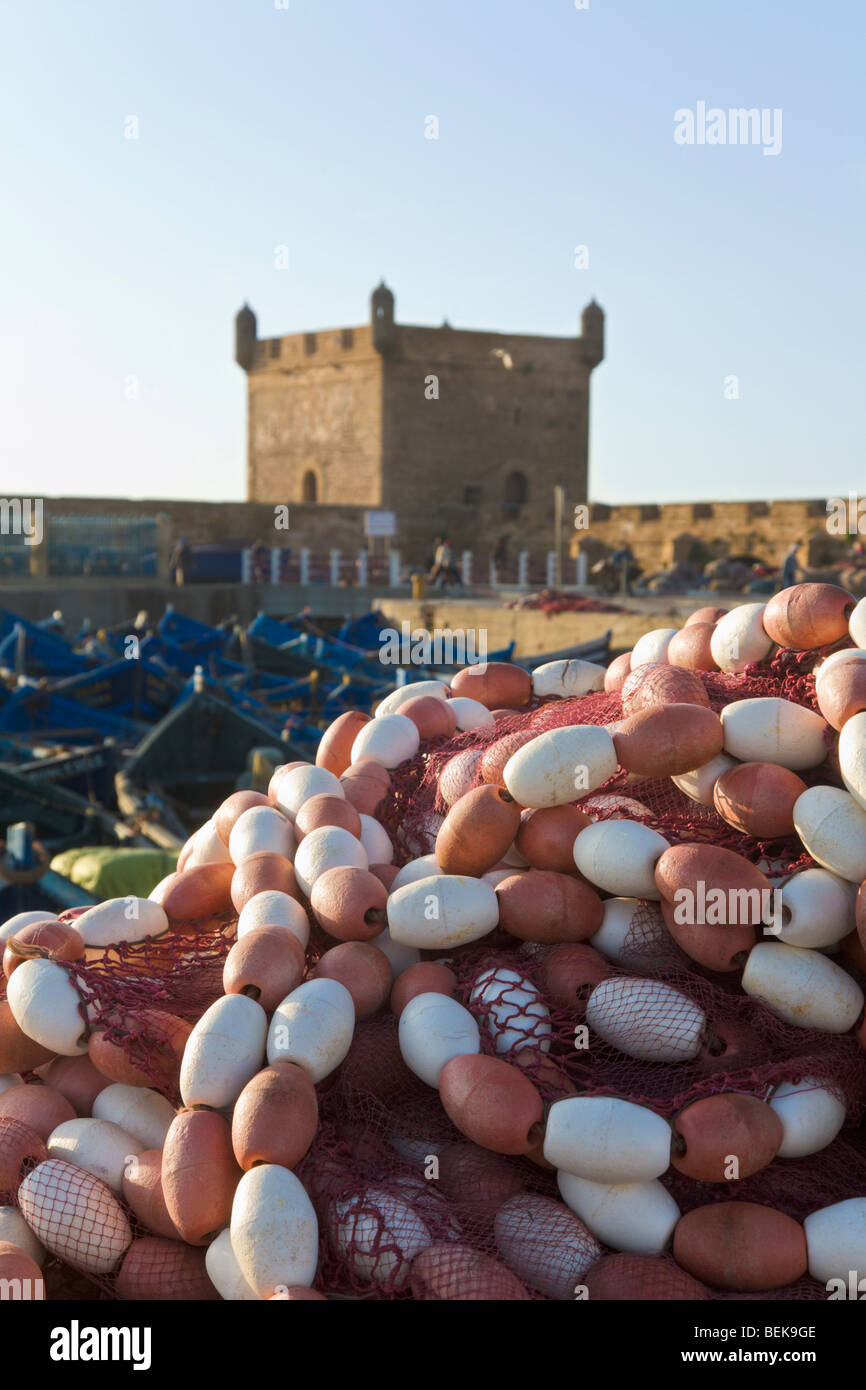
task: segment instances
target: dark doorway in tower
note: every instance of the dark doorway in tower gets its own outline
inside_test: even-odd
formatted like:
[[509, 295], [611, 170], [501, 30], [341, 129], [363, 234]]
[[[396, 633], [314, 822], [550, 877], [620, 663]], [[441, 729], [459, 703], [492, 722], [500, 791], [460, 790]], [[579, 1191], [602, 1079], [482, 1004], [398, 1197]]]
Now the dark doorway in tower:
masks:
[[526, 477], [521, 471], [513, 471], [507, 475], [504, 485], [503, 496], [503, 516], [515, 519], [519, 514], [521, 507], [528, 501], [528, 482]]
[[318, 481], [316, 475], [312, 470], [307, 470], [304, 475], [302, 482], [302, 501], [306, 503], [314, 503], [318, 501]]

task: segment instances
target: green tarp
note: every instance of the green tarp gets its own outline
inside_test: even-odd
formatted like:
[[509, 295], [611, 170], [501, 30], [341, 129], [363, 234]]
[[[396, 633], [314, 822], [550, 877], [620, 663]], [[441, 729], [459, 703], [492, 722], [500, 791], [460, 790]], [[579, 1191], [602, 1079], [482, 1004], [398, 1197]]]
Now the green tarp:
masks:
[[55, 856], [49, 865], [52, 869], [101, 899], [130, 896], [147, 897], [160, 880], [175, 870], [177, 855], [156, 849], [142, 848], [117, 848], [96, 846], [70, 849]]

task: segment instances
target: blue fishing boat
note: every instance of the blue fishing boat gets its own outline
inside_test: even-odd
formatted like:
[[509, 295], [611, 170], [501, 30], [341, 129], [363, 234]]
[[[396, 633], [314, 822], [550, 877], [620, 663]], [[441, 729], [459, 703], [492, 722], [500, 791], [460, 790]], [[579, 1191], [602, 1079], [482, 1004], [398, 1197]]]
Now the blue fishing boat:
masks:
[[178, 612], [168, 606], [156, 629], [159, 636], [167, 639], [176, 645], [195, 655], [205, 655], [211, 652], [222, 654], [231, 636], [231, 622], [217, 628]]
[[57, 677], [76, 674], [91, 669], [95, 664], [93, 660], [76, 652], [68, 641], [56, 633], [40, 627], [6, 610], [0, 610], [0, 666], [33, 677]]
[[57, 694], [46, 688], [23, 685], [11, 695], [0, 708], [0, 732], [17, 734], [32, 739], [37, 736], [43, 743], [50, 738], [73, 744], [92, 743], [95, 739], [111, 736], [126, 744], [134, 744], [141, 736], [144, 727], [141, 722], [100, 709], [92, 708]]
[[94, 709], [107, 710], [134, 720], [151, 722], [165, 714], [178, 695], [181, 685], [180, 678], [163, 669], [145, 656], [138, 659], [121, 659], [85, 673], [63, 679], [52, 684], [50, 688], [54, 694], [74, 700]]
[[261, 707], [247, 697], [241, 697], [243, 708], [221, 685], [200, 671], [187, 683], [170, 711], [146, 734], [128, 756], [122, 770], [128, 785], [137, 788], [143, 796], [153, 792], [168, 798], [173, 806], [186, 808], [191, 825], [200, 823], [224, 797], [234, 790], [252, 750], [264, 747], [278, 750], [279, 760], [290, 761], [306, 757], [303, 751], [281, 735], [283, 719], [267, 721], [261, 716]]

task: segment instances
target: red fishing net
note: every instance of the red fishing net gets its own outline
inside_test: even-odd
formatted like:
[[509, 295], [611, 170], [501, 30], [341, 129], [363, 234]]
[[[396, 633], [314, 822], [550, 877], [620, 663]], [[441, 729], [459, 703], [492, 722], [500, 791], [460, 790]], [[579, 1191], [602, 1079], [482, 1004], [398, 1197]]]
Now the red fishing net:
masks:
[[[320, 1125], [313, 1145], [296, 1170], [317, 1208], [321, 1239], [316, 1287], [336, 1298], [574, 1298], [611, 1285], [607, 1272], [637, 1269], [644, 1296], [735, 1298], [742, 1296], [687, 1287], [671, 1256], [620, 1256], [631, 1265], [604, 1266], [611, 1253], [597, 1243], [561, 1201], [554, 1174], [536, 1149], [531, 1157], [502, 1157], [467, 1141], [444, 1112], [437, 1091], [410, 1073], [399, 1052], [396, 1017], [386, 1010], [357, 1025], [351, 1050], [339, 1069], [319, 1085]], [[738, 973], [715, 975], [684, 956], [662, 927], [658, 906], [648, 903], [632, 920], [624, 965], [609, 964], [604, 987], [621, 999], [615, 1025], [619, 1041], [645, 1033], [640, 1001], [629, 982], [649, 981], [670, 991], [664, 1031], [676, 1060], [661, 1062], [634, 1057], [585, 1026], [592, 981], [576, 970], [572, 986], [550, 987], [556, 953], [573, 949], [521, 942], [499, 930], [454, 954], [426, 953], [447, 960], [459, 983], [457, 996], [479, 1020], [482, 1051], [523, 1066], [548, 1105], [569, 1094], [619, 1096], [669, 1117], [701, 1097], [732, 1091], [765, 1099], [783, 1081], [828, 1087], [846, 1106], [846, 1128], [827, 1149], [804, 1159], [779, 1159], [744, 1180], [713, 1184], [691, 1180], [672, 1168], [660, 1179], [683, 1213], [710, 1202], [742, 1200], [769, 1205], [799, 1221], [819, 1207], [866, 1193], [866, 1148], [857, 1130], [866, 1100], [866, 1058], [854, 1037], [792, 1027], [741, 990]], [[68, 966], [84, 993], [91, 1019], [176, 1104], [176, 1073], [167, 1075], [172, 1033], [166, 1014], [192, 1023], [222, 991], [221, 972], [234, 925], [228, 921], [111, 952], [85, 966]], [[609, 724], [622, 716], [620, 695], [600, 693], [573, 700], [555, 700], [497, 718], [495, 724], [425, 745], [425, 751], [397, 770], [381, 817], [402, 862], [433, 850], [436, 829], [455, 795], [481, 783], [479, 754], [505, 738], [512, 749], [528, 735], [570, 723]], [[597, 818], [625, 815], [657, 829], [673, 844], [702, 840], [737, 851], [775, 875], [813, 864], [794, 837], [763, 841], [740, 834], [665, 778], [639, 780], [622, 771], [591, 795], [629, 800], [592, 803]], [[741, 676], [701, 674], [713, 710], [747, 697], [778, 696], [815, 709], [813, 667], [824, 653], [785, 653]], [[197, 1276], [163, 1240], [142, 1253], [142, 1286], [163, 1297], [180, 1269], [193, 1289]], [[785, 1288], [743, 1298], [826, 1299], [824, 1287], [806, 1277]], [[308, 971], [332, 942], [314, 927], [308, 952]], [[93, 1278], [104, 1293], [120, 1296], [117, 1273]], [[830, 763], [803, 779], [835, 781]], [[52, 1264], [48, 1288], [65, 1288]], [[127, 1212], [133, 1237], [148, 1235]]]
[[18, 1190], [17, 1203], [25, 1219], [38, 1239], [63, 1262], [84, 1273], [97, 1275], [110, 1273], [130, 1242], [131, 1233], [128, 1221], [105, 1183], [91, 1173], [63, 1160], [49, 1158], [26, 1177]]
[[566, 591], [549, 588], [520, 599], [511, 601], [505, 606], [511, 609], [542, 611], [549, 617], [565, 612], [580, 613], [621, 613], [630, 611], [607, 599], [598, 599], [579, 596]]

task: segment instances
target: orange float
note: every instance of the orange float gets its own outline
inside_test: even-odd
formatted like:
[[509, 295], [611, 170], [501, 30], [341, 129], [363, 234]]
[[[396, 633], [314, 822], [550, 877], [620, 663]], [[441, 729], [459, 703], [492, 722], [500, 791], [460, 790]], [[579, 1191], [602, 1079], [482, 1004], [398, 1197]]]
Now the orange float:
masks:
[[267, 795], [253, 790], [242, 790], [232, 794], [223, 801], [215, 813], [213, 819], [217, 834], [222, 843], [227, 846], [235, 823], [245, 811], [257, 807], [266, 807], [272, 804]]
[[[320, 793], [306, 800], [300, 808], [295, 819], [294, 828], [298, 843], [310, 832], [323, 826], [336, 826], [346, 829], [357, 838], [361, 838], [361, 815], [347, 798], [325, 793]], [[436, 704], [444, 703], [436, 700]]]
[[521, 808], [505, 788], [488, 784], [469, 791], [451, 807], [436, 837], [436, 859], [443, 873], [479, 877], [492, 868], [510, 848], [519, 829]]
[[705, 764], [722, 751], [724, 736], [721, 721], [713, 711], [698, 705], [675, 703], [650, 707], [622, 721], [613, 732], [613, 741], [619, 763], [625, 770], [644, 777], [675, 776]]
[[231, 1131], [228, 1121], [216, 1111], [201, 1109], [182, 1109], [176, 1116], [169, 1129], [162, 1154], [161, 1180], [167, 1211], [184, 1242], [195, 1246], [208, 1244], [229, 1220], [235, 1190], [241, 1174], [233, 1153]]
[[387, 956], [371, 942], [355, 940], [344, 942], [331, 948], [321, 956], [312, 974], [312, 978], [323, 978], [335, 980], [344, 985], [352, 997], [356, 1019], [364, 1019], [371, 1016], [384, 1006], [390, 994], [394, 978], [391, 964]]
[[329, 935], [339, 940], [369, 940], [380, 934], [387, 924], [386, 909], [388, 890], [380, 878], [369, 870], [348, 866], [329, 869], [318, 878], [313, 886], [310, 904], [315, 919]]
[[231, 1124], [231, 1143], [237, 1162], [245, 1172], [259, 1163], [279, 1164], [292, 1170], [307, 1153], [318, 1128], [318, 1102], [315, 1086], [302, 1068], [290, 1062], [280, 1062], [263, 1069], [247, 1083], [236, 1101]]
[[547, 870], [532, 869], [505, 879], [495, 889], [499, 905], [499, 925], [510, 934], [522, 940], [551, 945], [566, 942], [580, 942], [595, 934], [601, 926], [603, 914], [602, 900], [592, 887], [576, 876]]
[[674, 1231], [673, 1254], [678, 1264], [695, 1278], [713, 1287], [740, 1293], [761, 1292], [778, 1288], [796, 1281], [807, 1271], [807, 1257], [805, 1235], [802, 1226], [784, 1213], [755, 1203], [732, 1201], [702, 1206], [681, 1217]]
[[439, 1093], [443, 1107], [454, 1125], [474, 1143], [501, 1154], [525, 1154], [537, 1144], [538, 1134], [535, 1127], [541, 1125], [544, 1107], [540, 1094], [524, 1072], [500, 1058], [476, 1054], [451, 1057], [442, 1069], [439, 1080]]
[[358, 711], [346, 711], [329, 725], [317, 746], [315, 764], [341, 778], [351, 764], [351, 752], [352, 746], [359, 732], [370, 720], [370, 716]]
[[802, 583], [782, 590], [768, 600], [763, 616], [763, 624], [768, 635], [780, 646], [795, 650], [810, 650], [835, 642], [848, 635], [848, 624], [857, 601], [849, 591], [835, 585], [822, 583]]
[[672, 638], [668, 648], [667, 658], [673, 667], [694, 671], [714, 671], [718, 668], [711, 651], [711, 642], [714, 626], [710, 621], [709, 622], [688, 623]]
[[467, 666], [458, 671], [451, 683], [451, 697], [467, 697], [477, 701], [489, 710], [522, 708], [529, 704], [532, 698], [532, 679], [529, 672], [518, 666], [503, 662], [483, 662], [476, 665]]

